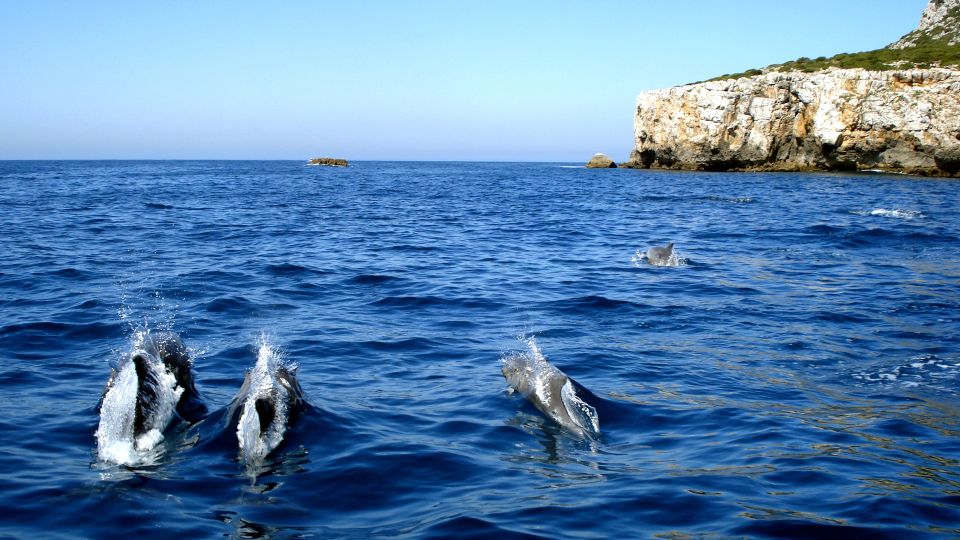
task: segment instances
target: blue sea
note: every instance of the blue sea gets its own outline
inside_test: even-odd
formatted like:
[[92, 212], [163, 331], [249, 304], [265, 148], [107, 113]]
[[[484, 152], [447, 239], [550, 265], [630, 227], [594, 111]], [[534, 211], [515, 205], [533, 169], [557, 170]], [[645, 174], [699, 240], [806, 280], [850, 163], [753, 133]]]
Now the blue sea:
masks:
[[[0, 538], [954, 538], [960, 535], [960, 182], [875, 174], [710, 173], [590, 169], [547, 163], [357, 162], [346, 168], [309, 167], [297, 161], [7, 161], [0, 171]], [[188, 347], [206, 417], [196, 422], [175, 421], [165, 433], [156, 459], [141, 465], [116, 465], [97, 457], [98, 405], [111, 372], [130, 352], [135, 335], [174, 330]], [[253, 470], [239, 459], [236, 431], [226, 411], [265, 343], [297, 369], [308, 407], [288, 428], [279, 447]], [[580, 437], [547, 418], [517, 393], [510, 393], [500, 370], [503, 358], [536, 351], [582, 386], [599, 417], [600, 436]], [[675, 242], [676, 264], [654, 267], [644, 256], [647, 248]]]

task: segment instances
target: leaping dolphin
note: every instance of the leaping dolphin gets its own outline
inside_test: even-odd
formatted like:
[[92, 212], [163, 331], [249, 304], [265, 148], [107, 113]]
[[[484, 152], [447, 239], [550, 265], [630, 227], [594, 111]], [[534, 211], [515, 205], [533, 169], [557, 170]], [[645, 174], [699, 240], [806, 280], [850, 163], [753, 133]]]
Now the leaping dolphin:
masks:
[[173, 332], [143, 333], [137, 335], [131, 351], [111, 373], [99, 405], [100, 421], [97, 431], [98, 453], [101, 459], [122, 464], [133, 464], [140, 460], [141, 454], [154, 448], [163, 438], [163, 433], [177, 416], [189, 421], [199, 420], [206, 410], [200, 401], [192, 372], [192, 363], [187, 350], [179, 336]]
[[235, 397], [228, 418], [234, 418], [238, 410], [237, 435], [241, 458], [248, 464], [255, 463], [277, 448], [283, 438], [288, 426], [297, 416], [305, 404], [303, 392], [296, 377], [296, 368], [283, 365], [278, 358], [277, 352], [264, 342], [260, 347], [256, 364], [252, 369], [246, 372], [243, 384]]
[[595, 408], [584, 401], [577, 394], [577, 384], [565, 374], [546, 360], [534, 340], [528, 339], [529, 351], [508, 356], [502, 359], [502, 373], [512, 391], [517, 391], [545, 415], [576, 435], [595, 437], [600, 434], [599, 419]]

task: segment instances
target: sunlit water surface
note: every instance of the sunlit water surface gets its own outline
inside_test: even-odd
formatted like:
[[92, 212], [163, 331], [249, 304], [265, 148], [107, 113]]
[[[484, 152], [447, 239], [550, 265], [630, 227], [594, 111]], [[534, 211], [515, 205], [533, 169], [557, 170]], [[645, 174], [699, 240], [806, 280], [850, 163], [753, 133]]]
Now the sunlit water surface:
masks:
[[[306, 167], [302, 162], [0, 162], [0, 509], [0, 536], [167, 538], [215, 537], [650, 537], [661, 535], [786, 538], [956, 537], [960, 525], [960, 183], [878, 175], [722, 174], [580, 169], [547, 164], [360, 162], [345, 168]], [[210, 414], [197, 424], [175, 423], [143, 466], [120, 466], [97, 459], [98, 405], [111, 368], [129, 353], [133, 336], [145, 331], [178, 331], [193, 355], [197, 387]], [[296, 365], [309, 407], [286, 432], [279, 447], [254, 469], [242, 463], [227, 409], [264, 341]], [[507, 393], [500, 360], [533, 344], [557, 367], [588, 389], [599, 417], [600, 437], [580, 438], [546, 419], [519, 395]], [[676, 266], [652, 266], [643, 259], [647, 248], [675, 241]]]

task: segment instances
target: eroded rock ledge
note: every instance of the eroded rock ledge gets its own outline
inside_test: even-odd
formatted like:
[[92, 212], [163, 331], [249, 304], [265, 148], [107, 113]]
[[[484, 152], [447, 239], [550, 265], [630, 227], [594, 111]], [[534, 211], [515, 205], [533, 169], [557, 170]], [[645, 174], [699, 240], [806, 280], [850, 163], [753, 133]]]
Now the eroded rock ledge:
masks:
[[960, 171], [960, 71], [934, 68], [897, 71], [868, 71], [861, 69], [831, 69], [817, 73], [773, 72], [751, 77], [695, 84], [642, 93], [638, 98], [635, 119], [635, 146], [628, 166], [706, 170], [878, 170], [940, 176], [957, 176]]

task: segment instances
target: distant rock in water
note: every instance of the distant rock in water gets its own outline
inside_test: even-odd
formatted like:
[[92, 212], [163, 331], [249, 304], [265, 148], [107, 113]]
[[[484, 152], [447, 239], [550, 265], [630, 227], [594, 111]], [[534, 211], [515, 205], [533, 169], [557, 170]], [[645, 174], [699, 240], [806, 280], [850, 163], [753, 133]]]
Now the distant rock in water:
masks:
[[611, 159], [603, 153], [596, 153], [591, 159], [585, 166], [588, 168], [616, 168], [617, 164]]
[[313, 158], [308, 161], [307, 165], [316, 166], [329, 166], [344, 167], [348, 166], [348, 162], [344, 159], [324, 157], [318, 158]]

